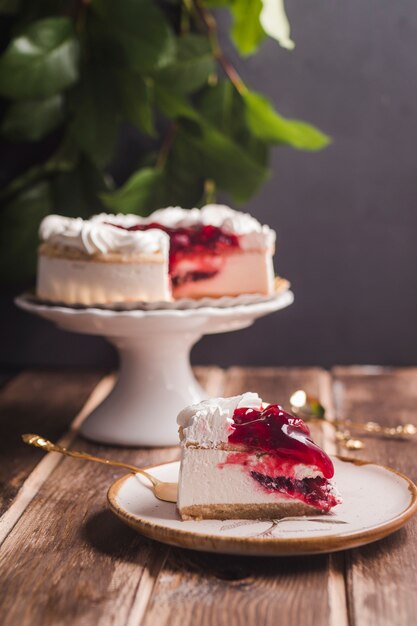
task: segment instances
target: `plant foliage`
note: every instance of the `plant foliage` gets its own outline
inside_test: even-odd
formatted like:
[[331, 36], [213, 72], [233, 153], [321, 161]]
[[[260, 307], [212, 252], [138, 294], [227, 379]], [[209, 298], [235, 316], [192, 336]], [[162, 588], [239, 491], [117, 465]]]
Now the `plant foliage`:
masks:
[[[207, 192], [217, 189], [227, 194], [237, 203], [245, 202], [256, 192], [268, 176], [269, 154], [273, 145], [285, 145], [304, 150], [321, 150], [328, 142], [328, 137], [308, 123], [283, 118], [268, 99], [248, 87], [225, 56], [219, 42], [213, 8], [223, 7], [232, 14], [230, 37], [240, 55], [253, 54], [267, 36], [276, 38], [285, 48], [292, 46], [282, 0], [0, 0], [0, 18], [8, 39], [0, 55], [0, 96], [2, 100], [0, 134], [5, 149], [32, 155], [17, 167], [4, 168], [2, 190], [0, 266], [8, 276], [12, 264], [17, 278], [30, 275], [34, 266], [38, 222], [49, 212], [86, 216], [101, 209], [146, 214], [163, 205], [199, 206]], [[123, 185], [116, 189], [110, 174], [122, 126], [134, 127], [146, 140], [141, 163], [132, 164], [131, 175]]]

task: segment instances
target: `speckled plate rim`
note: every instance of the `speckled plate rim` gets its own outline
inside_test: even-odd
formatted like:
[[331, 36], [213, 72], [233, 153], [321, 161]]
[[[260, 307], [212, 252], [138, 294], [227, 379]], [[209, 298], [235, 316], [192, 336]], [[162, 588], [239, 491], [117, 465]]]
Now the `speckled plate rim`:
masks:
[[[385, 470], [399, 477], [405, 481], [411, 496], [411, 500], [408, 506], [398, 515], [384, 523], [374, 527], [360, 531], [342, 534], [335, 536], [330, 535], [317, 537], [291, 538], [223, 537], [216, 535], [200, 535], [188, 530], [181, 530], [164, 527], [129, 513], [120, 506], [117, 500], [118, 492], [125, 481], [131, 478], [132, 474], [126, 475], [115, 481], [110, 487], [107, 493], [107, 500], [112, 511], [124, 522], [141, 534], [154, 540], [170, 545], [183, 548], [203, 551], [246, 556], [291, 556], [315, 554], [322, 554], [350, 549], [371, 543], [381, 539], [400, 529], [417, 511], [417, 486], [404, 474], [390, 467], [370, 461], [337, 455], [333, 455], [340, 461], [360, 465], [372, 465]], [[148, 470], [177, 462], [171, 461], [150, 466], [143, 468]]]

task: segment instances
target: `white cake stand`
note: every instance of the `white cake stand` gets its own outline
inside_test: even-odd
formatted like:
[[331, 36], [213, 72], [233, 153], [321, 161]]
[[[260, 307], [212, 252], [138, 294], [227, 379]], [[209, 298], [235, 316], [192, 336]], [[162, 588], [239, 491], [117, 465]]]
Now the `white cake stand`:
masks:
[[170, 446], [178, 443], [177, 414], [184, 406], [201, 401], [208, 396], [194, 378], [190, 365], [189, 355], [192, 347], [203, 335], [239, 330], [251, 325], [256, 319], [289, 306], [294, 298], [291, 291], [286, 291], [265, 302], [233, 306], [225, 308], [211, 307], [186, 309], [116, 311], [93, 308], [83, 309], [37, 304], [25, 295], [18, 297], [15, 301], [20, 308], [54, 322], [61, 328], [78, 333], [102, 335], [117, 348], [120, 358], [120, 368], [117, 382], [109, 395], [84, 421], [80, 431], [83, 436], [96, 442], [129, 446]]

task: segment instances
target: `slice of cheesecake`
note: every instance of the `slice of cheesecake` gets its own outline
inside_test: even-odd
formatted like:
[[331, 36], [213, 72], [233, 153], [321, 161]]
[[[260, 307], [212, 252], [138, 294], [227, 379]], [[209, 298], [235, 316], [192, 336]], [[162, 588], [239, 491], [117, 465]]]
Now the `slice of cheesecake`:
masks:
[[211, 399], [186, 408], [179, 413], [178, 418], [182, 451], [179, 482], [178, 509], [182, 519], [239, 519], [278, 518], [309, 514], [326, 513], [342, 501], [332, 480], [334, 469], [331, 459], [311, 438], [309, 428], [302, 420], [287, 413], [278, 405], [264, 405], [258, 394], [246, 393], [236, 397]]
[[170, 207], [156, 211], [147, 218], [134, 215], [121, 215], [101, 214], [86, 220], [53, 215], [47, 216], [40, 225], [41, 244], [38, 256], [37, 296], [45, 300], [70, 304], [93, 305], [142, 301], [146, 302], [167, 301], [184, 298], [235, 296], [243, 294], [272, 294], [274, 289], [273, 257], [276, 235], [268, 226], [262, 225], [250, 215], [237, 212], [226, 206], [208, 205], [200, 209], [185, 210], [179, 207]]

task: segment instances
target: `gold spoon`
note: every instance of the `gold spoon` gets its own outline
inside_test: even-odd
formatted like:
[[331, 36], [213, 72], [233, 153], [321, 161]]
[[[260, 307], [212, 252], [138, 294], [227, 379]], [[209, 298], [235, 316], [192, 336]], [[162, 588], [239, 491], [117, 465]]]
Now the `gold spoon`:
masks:
[[325, 409], [318, 399], [313, 396], [309, 396], [304, 390], [298, 390], [290, 396], [290, 403], [292, 412], [306, 421], [325, 421], [335, 426], [337, 438], [349, 449], [360, 449], [364, 447], [363, 441], [351, 439], [349, 429], [362, 432], [366, 434], [375, 434], [390, 438], [408, 438], [417, 435], [417, 427], [409, 423], [392, 427], [385, 427], [375, 422], [371, 421], [362, 423], [344, 419], [345, 420], [337, 419], [331, 420], [325, 416]]
[[26, 444], [43, 449], [48, 452], [57, 452], [64, 455], [75, 458], [99, 463], [111, 466], [124, 468], [136, 474], [140, 474], [149, 480], [152, 485], [154, 494], [158, 499], [169, 502], [177, 502], [177, 483], [171, 483], [162, 481], [142, 469], [130, 464], [122, 462], [110, 460], [94, 456], [84, 452], [69, 450], [64, 447], [54, 443], [36, 434], [23, 434], [22, 439]]

